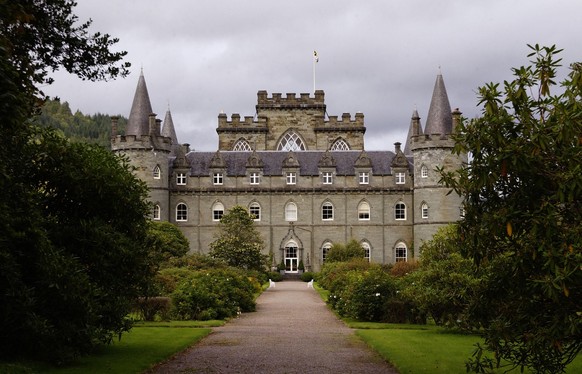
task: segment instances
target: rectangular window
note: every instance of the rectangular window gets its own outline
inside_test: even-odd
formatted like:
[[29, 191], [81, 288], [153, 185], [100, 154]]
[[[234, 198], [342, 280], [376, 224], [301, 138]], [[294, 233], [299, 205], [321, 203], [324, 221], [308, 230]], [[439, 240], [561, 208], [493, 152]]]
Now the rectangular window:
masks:
[[223, 183], [223, 174], [221, 173], [214, 173], [213, 176], [213, 184], [216, 185], [222, 185]]
[[323, 184], [332, 184], [333, 180], [333, 177], [332, 172], [326, 172], [322, 173], [322, 180]]
[[216, 209], [214, 210], [213, 211], [213, 221], [220, 221], [223, 215], [224, 211], [221, 209]]
[[260, 221], [260, 206], [256, 205], [251, 205], [249, 209], [249, 212], [252, 217], [253, 215], [253, 220], [256, 221]]
[[405, 184], [405, 173], [401, 172], [400, 172], [396, 174], [396, 184]]
[[286, 184], [289, 185], [295, 185], [297, 180], [296, 173], [294, 172], [287, 172], [286, 175]]
[[398, 220], [406, 220], [406, 205], [405, 207], [404, 203], [397, 203], [395, 207], [395, 219]]
[[359, 175], [359, 184], [369, 184], [369, 173], [367, 172], [360, 172]]
[[253, 185], [258, 185], [260, 181], [260, 174], [256, 172], [254, 172], [250, 174], [250, 184]]
[[322, 220], [333, 220], [333, 206], [329, 203], [325, 203], [322, 208]]
[[176, 184], [179, 185], [186, 185], [186, 174], [184, 173], [177, 173], [176, 178]]

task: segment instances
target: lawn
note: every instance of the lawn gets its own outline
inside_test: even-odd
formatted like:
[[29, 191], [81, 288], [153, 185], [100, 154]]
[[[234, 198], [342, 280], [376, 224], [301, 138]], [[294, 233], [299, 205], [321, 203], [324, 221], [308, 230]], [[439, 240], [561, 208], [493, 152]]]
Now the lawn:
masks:
[[[26, 373], [73, 374], [84, 373], [101, 374], [99, 373], [117, 374], [141, 373], [157, 363], [165, 360], [197, 342], [211, 332], [211, 328], [173, 327], [158, 327], [142, 326], [133, 328], [130, 332], [123, 335], [120, 341], [116, 341], [111, 345], [102, 347], [99, 351], [94, 354], [82, 358], [70, 366], [57, 368], [34, 364], [25, 365], [32, 370], [23, 370], [19, 372]], [[9, 372], [8, 366], [0, 364], [0, 373]], [[179, 323], [174, 323], [179, 326]]]

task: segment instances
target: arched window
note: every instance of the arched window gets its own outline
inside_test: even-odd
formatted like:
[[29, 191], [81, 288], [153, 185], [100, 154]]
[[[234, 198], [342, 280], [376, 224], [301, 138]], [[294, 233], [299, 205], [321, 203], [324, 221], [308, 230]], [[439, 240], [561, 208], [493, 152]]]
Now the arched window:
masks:
[[327, 255], [332, 246], [332, 243], [330, 242], [325, 242], [322, 247], [322, 262], [325, 262], [327, 257]]
[[153, 178], [156, 179], [161, 179], [161, 170], [159, 166], [160, 165], [156, 165], [153, 170]]
[[213, 204], [212, 211], [212, 217], [213, 221], [220, 221], [224, 214], [224, 206], [222, 203], [218, 202], [217, 202]]
[[428, 176], [428, 168], [427, 166], [423, 164], [421, 167], [421, 178], [427, 178]]
[[160, 206], [157, 203], [153, 208], [153, 214], [152, 216], [153, 220], [160, 220], [161, 212]]
[[284, 134], [279, 143], [277, 150], [282, 151], [305, 151], [306, 148], [302, 140], [297, 133], [293, 131], [289, 131]]
[[397, 202], [394, 209], [395, 213], [395, 219], [398, 220], [406, 220], [406, 205], [402, 202]]
[[249, 211], [250, 215], [254, 217], [253, 219], [256, 221], [260, 221], [261, 219], [261, 208], [258, 202], [252, 202], [249, 206]]
[[406, 262], [407, 260], [407, 248], [405, 243], [401, 242], [400, 242], [396, 244], [395, 249], [395, 262]]
[[429, 218], [429, 208], [427, 204], [426, 203], [422, 203], [421, 208], [421, 215], [423, 219], [425, 219]]
[[369, 262], [370, 262], [371, 256], [371, 248], [369, 243], [367, 242], [362, 242], [361, 245], [364, 250], [364, 258]]
[[297, 221], [298, 212], [296, 203], [290, 202], [285, 205], [285, 220], [288, 221]]
[[334, 208], [331, 202], [327, 201], [323, 203], [322, 208], [322, 220], [333, 220], [334, 218]]
[[333, 143], [330, 149], [332, 151], [348, 151], [351, 149], [350, 148], [347, 142], [343, 139], [339, 138]]
[[285, 271], [288, 272], [294, 273], [298, 272], [298, 246], [296, 242], [291, 240], [286, 244], [284, 249]]
[[358, 206], [358, 219], [361, 220], [370, 220], [370, 206], [368, 202], [364, 201], [362, 201]]
[[179, 203], [176, 207], [176, 221], [181, 222], [187, 221], [188, 219], [188, 208], [186, 204], [184, 203]]
[[233, 147], [233, 151], [252, 151], [252, 149], [249, 143], [244, 139], [239, 139], [235, 144]]

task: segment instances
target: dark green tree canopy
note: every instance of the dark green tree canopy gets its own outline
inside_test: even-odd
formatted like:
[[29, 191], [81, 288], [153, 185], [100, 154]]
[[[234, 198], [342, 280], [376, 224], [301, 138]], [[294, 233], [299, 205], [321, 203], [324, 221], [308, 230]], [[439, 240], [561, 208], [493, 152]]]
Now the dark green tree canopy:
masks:
[[355, 258], [364, 258], [365, 254], [364, 248], [355, 239], [351, 239], [347, 244], [339, 243], [334, 243], [330, 249], [326, 257], [326, 262], [330, 263], [335, 262], [346, 262], [351, 260]]
[[210, 245], [210, 255], [215, 258], [220, 259], [231, 266], [252, 270], [264, 271], [266, 268], [268, 256], [261, 254], [264, 247], [264, 242], [260, 234], [254, 225], [254, 219], [244, 207], [240, 206], [235, 206], [226, 213], [219, 222], [216, 238]]
[[501, 84], [491, 83], [479, 88], [479, 103], [483, 108], [481, 117], [462, 123], [457, 136], [456, 152], [470, 152], [473, 160], [467, 167], [455, 173], [443, 173], [443, 180], [465, 198], [465, 217], [458, 226], [461, 250], [479, 266], [490, 270], [477, 307], [471, 312], [474, 323], [485, 328], [487, 345], [498, 357], [519, 366], [528, 366], [539, 372], [560, 372], [582, 349], [582, 270], [582, 128], [582, 63], [571, 64], [569, 76], [558, 87], [555, 81], [561, 60], [556, 57], [561, 51], [555, 47], [543, 47], [531, 46], [530, 65], [512, 69], [514, 79]]

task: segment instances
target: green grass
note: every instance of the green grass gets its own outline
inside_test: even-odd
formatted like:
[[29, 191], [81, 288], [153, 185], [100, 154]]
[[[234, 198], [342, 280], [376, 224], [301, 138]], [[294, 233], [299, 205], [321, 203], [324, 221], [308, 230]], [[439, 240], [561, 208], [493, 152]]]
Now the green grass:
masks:
[[[452, 332], [435, 326], [419, 326], [415, 330], [412, 325], [392, 325], [376, 329], [359, 329], [355, 332], [359, 336], [402, 374], [439, 373], [466, 373], [465, 361], [470, 358], [475, 348], [475, 343], [483, 341], [477, 336]], [[568, 368], [566, 373], [582, 373], [582, 357], [578, 357]]]
[[[101, 374], [99, 373], [118, 374], [140, 373], [165, 360], [197, 342], [212, 331], [208, 328], [189, 328], [185, 326], [181, 328], [155, 327], [139, 327], [135, 326], [129, 333], [122, 335], [122, 339], [100, 349], [92, 355], [83, 357], [69, 366], [57, 368], [39, 364], [17, 363], [22, 370], [16, 372], [23, 373], [73, 374], [84, 373]], [[0, 373], [6, 373], [17, 370], [14, 368], [10, 369], [9, 364], [0, 364]]]

